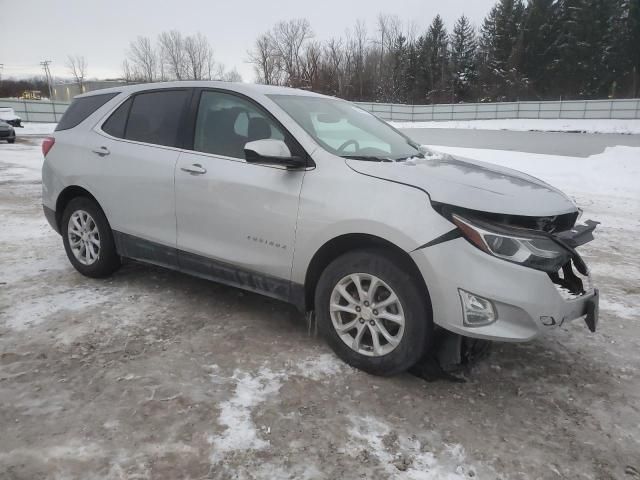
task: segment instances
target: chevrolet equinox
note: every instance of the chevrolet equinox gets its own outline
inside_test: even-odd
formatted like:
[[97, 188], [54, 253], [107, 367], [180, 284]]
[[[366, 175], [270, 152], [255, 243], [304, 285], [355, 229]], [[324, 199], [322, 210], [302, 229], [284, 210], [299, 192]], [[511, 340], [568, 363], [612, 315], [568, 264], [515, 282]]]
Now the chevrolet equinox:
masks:
[[159, 265], [290, 302], [306, 313], [314, 312], [318, 329], [337, 355], [351, 365], [374, 374], [391, 375], [410, 369], [432, 347], [435, 329], [442, 328], [459, 335], [490, 340], [522, 342], [573, 319], [584, 318], [590, 330], [595, 331], [598, 312], [598, 292], [591, 284], [589, 270], [575, 248], [593, 239], [594, 222], [577, 223], [580, 211], [570, 198], [547, 183], [509, 168], [433, 153], [373, 115], [348, 102], [310, 92], [280, 87], [216, 82], [179, 82], [118, 87], [77, 96], [51, 135], [43, 141], [43, 203], [46, 219], [61, 236], [70, 262], [83, 275], [102, 278], [115, 272], [124, 257]]

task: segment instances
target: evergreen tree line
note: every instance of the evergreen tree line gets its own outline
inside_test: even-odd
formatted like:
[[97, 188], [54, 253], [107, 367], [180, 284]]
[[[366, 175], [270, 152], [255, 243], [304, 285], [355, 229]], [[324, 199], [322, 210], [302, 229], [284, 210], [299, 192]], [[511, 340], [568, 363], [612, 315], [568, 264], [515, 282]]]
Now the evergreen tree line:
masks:
[[405, 27], [397, 16], [379, 15], [374, 32], [370, 35], [361, 21], [343, 36], [323, 42], [316, 41], [308, 20], [300, 19], [280, 22], [257, 39], [249, 57], [260, 83], [298, 87], [352, 100], [416, 104], [529, 100], [623, 98], [638, 97], [640, 93], [640, 0], [528, 0], [498, 0], [479, 28], [474, 27], [466, 16], [461, 16], [449, 33], [440, 15], [436, 16], [426, 30], [419, 33], [415, 25]]

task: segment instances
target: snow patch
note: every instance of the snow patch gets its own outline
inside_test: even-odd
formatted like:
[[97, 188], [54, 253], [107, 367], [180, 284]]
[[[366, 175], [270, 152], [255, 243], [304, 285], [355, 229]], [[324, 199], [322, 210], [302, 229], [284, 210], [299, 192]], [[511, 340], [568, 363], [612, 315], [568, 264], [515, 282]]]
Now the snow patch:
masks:
[[621, 303], [617, 302], [612, 299], [601, 298], [600, 303], [600, 308], [604, 311], [611, 313], [617, 316], [625, 319], [634, 320], [640, 320], [640, 310], [637, 306], [633, 306], [625, 305]]
[[220, 405], [220, 414], [217, 422], [227, 429], [220, 435], [211, 435], [207, 441], [215, 447], [210, 459], [213, 464], [221, 462], [227, 454], [238, 451], [259, 450], [267, 448], [270, 442], [259, 437], [257, 429], [251, 418], [252, 410], [267, 400], [269, 396], [278, 392], [281, 386], [281, 380], [283, 374], [274, 372], [266, 368], [262, 368], [254, 375], [240, 371], [235, 371], [232, 378], [237, 384], [232, 398]]
[[347, 450], [353, 455], [374, 456], [387, 474], [386, 478], [401, 480], [464, 480], [476, 475], [476, 469], [468, 464], [464, 449], [461, 445], [456, 444], [450, 445], [444, 444], [444, 449], [438, 456], [416, 437], [397, 434], [384, 422], [373, 417], [352, 417], [352, 427], [348, 430], [352, 440]]
[[69, 291], [49, 294], [25, 299], [13, 298], [10, 307], [0, 312], [0, 320], [9, 328], [19, 331], [41, 324], [54, 314], [65, 311], [74, 312], [81, 311], [107, 301], [109, 296], [96, 290], [80, 289], [74, 289]]
[[24, 136], [43, 135], [49, 135], [53, 133], [58, 123], [45, 123], [23, 122], [23, 128], [16, 128], [15, 130], [18, 137]]
[[4, 144], [0, 146], [0, 183], [9, 181], [30, 182], [40, 182], [42, 165], [44, 159], [41, 152], [41, 147], [37, 145], [13, 144]]
[[[496, 150], [441, 146], [428, 146], [430, 149], [460, 157], [483, 161], [515, 169], [539, 178], [556, 187], [568, 192], [577, 192], [629, 198], [640, 201], [640, 189], [637, 182], [640, 177], [640, 148], [624, 146], [607, 147], [604, 152], [585, 158]], [[640, 210], [640, 204], [635, 204], [636, 212]]]
[[636, 119], [621, 120], [613, 119], [500, 119], [498, 120], [441, 121], [413, 122], [389, 122], [393, 127], [401, 129], [423, 128], [438, 129], [468, 129], [491, 130], [532, 131], [555, 132], [572, 132], [618, 134], [640, 134], [640, 120]]
[[336, 375], [341, 373], [348, 368], [345, 363], [338, 359], [335, 355], [328, 353], [319, 355], [319, 356], [306, 359], [298, 364], [297, 367], [301, 376], [312, 380], [319, 381]]

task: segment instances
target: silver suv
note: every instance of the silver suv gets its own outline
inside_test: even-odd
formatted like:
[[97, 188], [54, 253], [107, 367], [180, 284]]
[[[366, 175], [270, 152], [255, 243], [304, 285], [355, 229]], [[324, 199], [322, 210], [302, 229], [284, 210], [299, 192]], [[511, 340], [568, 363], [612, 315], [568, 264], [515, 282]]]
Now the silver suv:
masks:
[[46, 219], [62, 236], [68, 259], [79, 272], [90, 277], [108, 277], [128, 258], [174, 269], [290, 302], [304, 312], [315, 312], [318, 328], [336, 353], [349, 364], [375, 374], [390, 375], [407, 370], [430, 350], [438, 327], [468, 337], [507, 341], [526, 341], [565, 322], [582, 317], [593, 332], [597, 323], [598, 292], [591, 286], [588, 268], [574, 248], [592, 239], [595, 221], [576, 226], [580, 211], [566, 195], [540, 180], [506, 168], [432, 153], [373, 115], [345, 101], [299, 90], [278, 87], [214, 82], [183, 82], [129, 86], [77, 96], [52, 135], [43, 142], [43, 202]]

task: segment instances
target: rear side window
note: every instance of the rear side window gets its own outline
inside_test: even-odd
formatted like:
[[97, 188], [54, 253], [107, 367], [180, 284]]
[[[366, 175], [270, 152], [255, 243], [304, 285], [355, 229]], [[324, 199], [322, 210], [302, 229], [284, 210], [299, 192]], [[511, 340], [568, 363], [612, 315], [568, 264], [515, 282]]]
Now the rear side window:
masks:
[[131, 140], [166, 146], [177, 146], [179, 129], [189, 94], [189, 90], [167, 90], [145, 93], [141, 93], [134, 96], [126, 124], [124, 138]]
[[116, 110], [107, 120], [102, 126], [103, 131], [114, 137], [120, 138], [124, 138], [128, 115], [133, 100], [130, 98], [119, 107]]
[[69, 129], [75, 127], [107, 102], [120, 93], [116, 92], [117, 93], [112, 93], [96, 95], [74, 99], [74, 100], [65, 112], [63, 116], [56, 126], [55, 131], [59, 131]]

